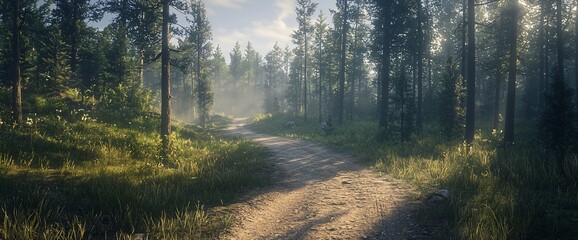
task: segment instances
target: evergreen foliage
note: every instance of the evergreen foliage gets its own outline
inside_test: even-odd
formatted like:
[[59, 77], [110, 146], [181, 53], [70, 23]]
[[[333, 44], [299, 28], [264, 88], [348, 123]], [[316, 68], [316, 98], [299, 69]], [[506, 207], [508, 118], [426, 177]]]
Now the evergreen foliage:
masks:
[[441, 127], [442, 134], [446, 139], [450, 141], [458, 139], [461, 135], [463, 131], [465, 113], [460, 101], [464, 96], [462, 82], [463, 82], [462, 77], [459, 72], [458, 65], [451, 56], [447, 61], [446, 71], [438, 98], [439, 98], [439, 123]]
[[572, 152], [576, 150], [576, 139], [578, 132], [576, 124], [578, 117], [573, 100], [574, 94], [574, 90], [567, 86], [566, 82], [560, 74], [556, 73], [553, 76], [549, 91], [545, 93], [545, 104], [541, 114], [540, 125], [540, 139], [549, 152], [555, 157], [557, 167], [559, 172], [563, 173], [565, 158]]

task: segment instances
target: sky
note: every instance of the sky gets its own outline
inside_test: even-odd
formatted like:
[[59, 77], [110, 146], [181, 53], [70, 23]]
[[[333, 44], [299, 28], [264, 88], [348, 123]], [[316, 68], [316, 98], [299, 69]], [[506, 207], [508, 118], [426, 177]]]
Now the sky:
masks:
[[[237, 40], [241, 45], [243, 50], [246, 46], [249, 40], [255, 49], [264, 57], [273, 47], [277, 41], [282, 48], [288, 45], [292, 49], [291, 34], [297, 27], [295, 10], [296, 0], [205, 0], [209, 20], [213, 30], [213, 44], [221, 46], [220, 47], [227, 60]], [[321, 9], [327, 18], [328, 23], [331, 23], [329, 9], [335, 9], [335, 0], [312, 0], [319, 3], [314, 20]]]
[[[250, 41], [254, 49], [260, 53], [263, 58], [271, 50], [276, 42], [283, 48], [286, 46], [293, 47], [291, 40], [291, 34], [298, 26], [295, 12], [296, 0], [203, 0], [207, 9], [207, 13], [213, 32], [213, 43], [214, 47], [219, 46], [227, 62], [229, 61], [229, 56], [236, 42], [240, 43], [242, 50], [246, 48], [247, 42]], [[327, 23], [331, 25], [330, 9], [335, 9], [336, 0], [312, 0], [318, 3], [317, 10], [313, 17], [313, 22], [315, 22], [321, 10], [327, 18]], [[114, 17], [107, 13], [100, 22], [95, 22], [89, 23], [89, 25], [103, 29]], [[171, 13], [176, 13], [179, 20], [179, 24], [186, 26], [184, 17], [180, 16], [182, 14], [171, 7]], [[174, 39], [173, 43], [178, 42]]]

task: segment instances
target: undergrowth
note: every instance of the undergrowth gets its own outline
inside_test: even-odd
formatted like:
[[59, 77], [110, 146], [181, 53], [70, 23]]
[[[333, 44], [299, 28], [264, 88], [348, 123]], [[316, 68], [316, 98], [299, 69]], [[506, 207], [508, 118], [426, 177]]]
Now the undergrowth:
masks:
[[[390, 141], [382, 142], [376, 140], [377, 123], [373, 121], [359, 121], [349, 122], [335, 129], [331, 134], [326, 134], [315, 122], [305, 122], [288, 115], [263, 115], [256, 118], [252, 128], [258, 131], [283, 136], [299, 138], [323, 143], [329, 146], [355, 152], [360, 155], [362, 160], [371, 164], [375, 169], [412, 183], [418, 190], [421, 198], [437, 189], [448, 189], [451, 194], [448, 202], [434, 208], [428, 207], [424, 212], [425, 218], [434, 219], [442, 218], [457, 237], [467, 239], [575, 239], [578, 234], [578, 159], [575, 155], [566, 159], [565, 171], [570, 178], [561, 177], [556, 171], [554, 158], [545, 154], [539, 144], [529, 138], [507, 147], [501, 146], [501, 134], [478, 131], [470, 151], [466, 151], [466, 146], [459, 142], [448, 142], [442, 139], [434, 128], [428, 128], [424, 136], [405, 142]], [[287, 127], [287, 121], [294, 121], [295, 128]]]
[[[131, 239], [142, 237], [149, 239], [187, 239], [214, 238], [231, 223], [231, 216], [218, 209], [231, 203], [245, 190], [266, 184], [269, 177], [264, 169], [268, 168], [262, 147], [250, 141], [216, 135], [212, 132], [189, 126], [174, 126], [172, 137], [172, 161], [176, 167], [168, 168], [161, 166], [158, 161], [160, 138], [154, 129], [133, 122], [123, 126], [99, 121], [84, 113], [71, 116], [72, 112], [53, 109], [51, 113], [25, 115], [26, 123], [21, 128], [7, 122], [7, 115], [0, 115], [0, 239]], [[213, 125], [217, 127], [224, 125], [224, 119]]]

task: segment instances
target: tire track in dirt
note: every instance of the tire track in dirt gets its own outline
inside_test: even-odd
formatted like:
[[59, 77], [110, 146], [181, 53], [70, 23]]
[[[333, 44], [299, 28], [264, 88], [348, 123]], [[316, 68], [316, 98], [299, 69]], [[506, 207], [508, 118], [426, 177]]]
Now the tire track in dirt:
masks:
[[411, 188], [405, 184], [393, 179], [382, 176], [370, 170], [365, 166], [356, 162], [353, 156], [333, 151], [317, 144], [305, 141], [254, 133], [247, 128], [248, 120], [236, 119], [224, 132], [228, 134], [236, 135], [256, 141], [266, 146], [272, 155], [272, 159], [275, 163], [277, 182], [272, 186], [250, 195], [248, 200], [235, 206], [235, 224], [220, 238], [241, 240], [254, 239], [433, 239], [431, 232], [420, 228], [415, 219], [416, 204], [411, 199]]

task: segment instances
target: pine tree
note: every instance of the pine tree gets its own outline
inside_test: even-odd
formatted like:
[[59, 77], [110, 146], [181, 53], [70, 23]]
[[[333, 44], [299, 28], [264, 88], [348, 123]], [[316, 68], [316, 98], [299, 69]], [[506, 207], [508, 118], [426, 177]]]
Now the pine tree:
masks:
[[210, 41], [211, 37], [211, 28], [206, 15], [206, 10], [204, 4], [200, 1], [195, 1], [191, 6], [191, 14], [193, 19], [190, 22], [191, 27], [190, 28], [188, 39], [191, 43], [192, 49], [196, 81], [196, 90], [197, 102], [199, 109], [199, 117], [201, 126], [205, 127], [208, 119], [212, 103], [213, 103], [213, 94], [211, 88], [211, 84], [208, 78], [209, 68], [209, 61], [212, 51], [212, 46]]
[[164, 164], [168, 164], [170, 151], [170, 138], [171, 130], [170, 126], [171, 122], [171, 108], [170, 103], [171, 99], [170, 90], [170, 63], [169, 40], [170, 3], [170, 0], [163, 0], [162, 9], [163, 9], [162, 26], [162, 49], [161, 87], [161, 123], [160, 127], [161, 129], [160, 133], [161, 137], [161, 155], [160, 153], [161, 160]]
[[446, 71], [442, 84], [442, 88], [439, 97], [439, 121], [442, 131], [442, 133], [447, 140], [455, 140], [460, 136], [463, 130], [464, 110], [461, 105], [461, 99], [463, 98], [462, 83], [463, 81], [457, 65], [453, 58], [449, 58], [447, 62]]
[[327, 87], [322, 83], [328, 81], [327, 76], [329, 71], [328, 67], [329, 63], [328, 54], [327, 52], [329, 43], [327, 42], [328, 34], [328, 25], [326, 22], [326, 18], [321, 10], [315, 25], [315, 38], [313, 42], [315, 55], [317, 80], [317, 88], [316, 90], [318, 98], [318, 121], [320, 124], [323, 120], [323, 90]]
[[468, 14], [468, 18], [467, 22], [468, 26], [468, 42], [467, 71], [466, 86], [467, 90], [466, 105], [466, 121], [465, 134], [464, 138], [468, 144], [472, 143], [474, 138], [475, 128], [475, 113], [476, 101], [475, 97], [476, 93], [476, 85], [475, 81], [476, 75], [476, 63], [475, 56], [476, 58], [475, 17], [475, 0], [468, 0]]
[[228, 76], [228, 68], [220, 46], [217, 46], [214, 50], [210, 62], [210, 70], [209, 77], [211, 81], [215, 87], [217, 93], [222, 93], [224, 89], [224, 86], [229, 77]]
[[270, 113], [276, 113], [280, 111], [279, 100], [278, 95], [278, 89], [280, 84], [283, 79], [284, 74], [283, 69], [283, 51], [280, 46], [276, 43], [271, 51], [266, 55], [265, 60], [266, 60], [265, 67], [265, 74], [264, 93], [265, 97], [264, 102], [264, 108], [265, 112]]
[[53, 12], [54, 18], [58, 23], [64, 37], [64, 41], [68, 47], [68, 58], [72, 75], [75, 75], [79, 64], [79, 53], [85, 45], [87, 29], [87, 20], [89, 19], [92, 7], [89, 0], [54, 0], [56, 8]]
[[506, 15], [510, 17], [509, 36], [509, 42], [508, 40], [509, 48], [509, 68], [508, 83], [507, 98], [506, 113], [504, 137], [504, 143], [514, 143], [514, 129], [515, 107], [516, 87], [517, 65], [518, 27], [518, 22], [519, 8], [517, 0], [510, 0], [507, 11]]
[[236, 91], [237, 85], [237, 84], [240, 80], [242, 75], [242, 65], [241, 67], [243, 56], [239, 42], [236, 42], [234, 48], [230, 54], [230, 61], [229, 70], [232, 77], [233, 85], [233, 90]]
[[391, 59], [393, 35], [392, 16], [392, 1], [386, 1], [374, 0], [373, 3], [376, 16], [374, 19], [374, 27], [373, 38], [375, 39], [372, 46], [373, 56], [378, 60], [378, 83], [379, 87], [378, 92], [379, 97], [378, 102], [379, 135], [382, 140], [387, 136], [388, 132], [389, 97], [390, 81]]
[[576, 141], [576, 137], [578, 137], [578, 129], [576, 125], [578, 118], [574, 104], [573, 99], [574, 94], [572, 89], [568, 87], [566, 82], [559, 71], [555, 71], [549, 90], [545, 95], [545, 105], [541, 115], [540, 126], [541, 140], [551, 154], [555, 155], [556, 165], [559, 172], [562, 173], [565, 158], [570, 151], [575, 147]]
[[407, 68], [402, 65], [399, 71], [399, 75], [395, 78], [394, 87], [394, 94], [393, 99], [392, 97], [395, 113], [393, 119], [395, 120], [398, 129], [399, 135], [399, 140], [402, 142], [408, 141], [415, 129], [415, 100], [413, 92], [411, 90], [412, 83], [409, 81], [405, 72]]
[[311, 18], [315, 11], [318, 4], [316, 3], [312, 3], [311, 0], [297, 0], [297, 6], [296, 10], [297, 14], [297, 21], [300, 27], [293, 33], [294, 43], [298, 43], [303, 52], [303, 58], [302, 66], [300, 66], [303, 70], [302, 76], [303, 80], [302, 85], [303, 83], [303, 117], [306, 122], [308, 118], [308, 97], [309, 93], [308, 84], [308, 77], [309, 73], [308, 70], [309, 45], [311, 38], [310, 34], [313, 30], [313, 26], [311, 22]]
[[346, 48], [347, 44], [348, 24], [349, 19], [348, 14], [348, 0], [344, 0], [340, 1], [342, 6], [341, 11], [341, 44], [340, 57], [339, 80], [339, 88], [337, 106], [337, 112], [338, 124], [342, 124], [344, 120], [345, 108], [345, 96], [346, 66], [347, 50]]
[[21, 127], [23, 119], [22, 112], [22, 83], [20, 63], [20, 58], [21, 54], [20, 49], [21, 43], [20, 39], [21, 35], [21, 29], [22, 25], [21, 20], [21, 11], [20, 0], [16, 0], [12, 2], [12, 22], [11, 30], [12, 38], [11, 44], [12, 50], [12, 112], [14, 121]]

